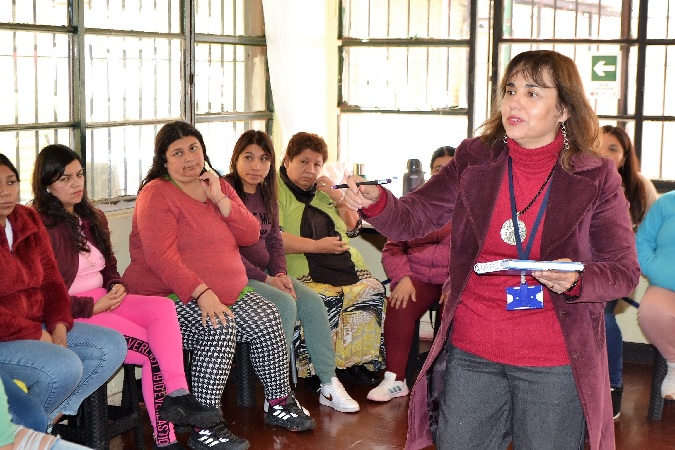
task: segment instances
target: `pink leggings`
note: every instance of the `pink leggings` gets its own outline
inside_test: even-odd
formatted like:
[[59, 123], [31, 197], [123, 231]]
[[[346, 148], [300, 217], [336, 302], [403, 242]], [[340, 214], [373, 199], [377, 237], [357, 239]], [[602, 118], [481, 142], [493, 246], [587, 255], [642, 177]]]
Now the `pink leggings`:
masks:
[[416, 302], [409, 300], [405, 308], [396, 309], [388, 305], [384, 325], [384, 336], [387, 371], [396, 373], [396, 379], [402, 381], [405, 377], [408, 356], [412, 345], [415, 324], [434, 302], [440, 298], [442, 286], [438, 285], [428, 284], [412, 278], [412, 281], [416, 291]]
[[675, 363], [675, 292], [664, 288], [653, 286], [649, 286], [642, 297], [638, 311], [638, 322], [644, 334], [669, 363]]
[[[113, 310], [100, 313], [86, 319], [76, 319], [80, 322], [94, 324], [114, 329], [127, 337], [129, 349], [124, 363], [142, 365], [142, 390], [145, 403], [155, 434], [155, 439], [158, 445], [163, 445], [176, 440], [173, 425], [156, 417], [156, 409], [161, 405], [165, 393], [170, 393], [178, 389], [188, 389], [183, 365], [182, 350], [182, 337], [176, 314], [176, 309], [173, 301], [165, 297], [146, 296], [127, 294], [120, 305]], [[91, 297], [96, 301], [106, 294], [104, 287], [76, 294]], [[161, 389], [161, 383], [153, 382], [153, 374], [159, 369], [166, 391], [157, 396], [154, 390]]]

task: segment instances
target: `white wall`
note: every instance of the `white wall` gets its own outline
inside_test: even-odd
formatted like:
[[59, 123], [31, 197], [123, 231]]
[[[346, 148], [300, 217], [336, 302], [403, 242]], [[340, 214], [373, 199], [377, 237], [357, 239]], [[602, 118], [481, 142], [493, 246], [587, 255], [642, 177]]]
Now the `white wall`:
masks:
[[[106, 216], [109, 222], [109, 226], [111, 231], [111, 239], [113, 247], [118, 263], [118, 269], [121, 275], [129, 264], [130, 260], [129, 253], [129, 236], [131, 229], [131, 220], [133, 212], [133, 204], [126, 208], [106, 211]], [[109, 402], [112, 404], [120, 404], [123, 378], [121, 370], [108, 385]], [[98, 205], [101, 209], [105, 210], [112, 209], [106, 205]], [[136, 375], [140, 379], [140, 369], [138, 369]]]
[[106, 214], [111, 232], [111, 239], [113, 247], [118, 264], [118, 269], [121, 275], [129, 264], [130, 260], [129, 253], [129, 237], [131, 230], [131, 221], [133, 213], [133, 205], [132, 207], [113, 211], [107, 211]]
[[[615, 311], [617, 321], [622, 332], [624, 342], [644, 343], [648, 343], [647, 337], [645, 337], [637, 323], [637, 309], [634, 307], [627, 304], [626, 302], [620, 301]], [[631, 296], [635, 301], [640, 302], [648, 283], [644, 277], [640, 277], [640, 282], [638, 286]]]

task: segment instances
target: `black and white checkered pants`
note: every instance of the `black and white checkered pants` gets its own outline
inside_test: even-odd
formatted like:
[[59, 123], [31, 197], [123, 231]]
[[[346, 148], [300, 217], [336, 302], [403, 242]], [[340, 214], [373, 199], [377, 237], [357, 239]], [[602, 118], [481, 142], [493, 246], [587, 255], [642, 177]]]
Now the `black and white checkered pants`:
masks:
[[255, 292], [249, 292], [230, 307], [236, 318], [237, 329], [236, 336], [237, 342], [246, 342], [250, 345], [252, 366], [263, 386], [266, 399], [273, 400], [290, 395], [288, 350], [283, 332], [279, 313], [275, 305]]
[[195, 302], [184, 304], [177, 302], [176, 307], [185, 349], [192, 351], [192, 392], [199, 401], [206, 405], [220, 407], [222, 397], [234, 355], [235, 342], [248, 342], [251, 348], [251, 361], [255, 372], [262, 384], [266, 398], [270, 400], [287, 396], [290, 392], [288, 355], [278, 310], [273, 304], [254, 292], [250, 292], [230, 307], [236, 320], [214, 329], [211, 324], [202, 325], [201, 311]]
[[191, 379], [191, 391], [200, 403], [210, 406], [220, 407], [223, 393], [233, 360], [236, 341], [236, 326], [234, 321], [230, 320], [215, 329], [210, 322], [203, 326], [201, 311], [196, 302], [191, 301], [188, 303], [176, 302], [176, 309], [183, 340], [183, 348], [192, 352]]

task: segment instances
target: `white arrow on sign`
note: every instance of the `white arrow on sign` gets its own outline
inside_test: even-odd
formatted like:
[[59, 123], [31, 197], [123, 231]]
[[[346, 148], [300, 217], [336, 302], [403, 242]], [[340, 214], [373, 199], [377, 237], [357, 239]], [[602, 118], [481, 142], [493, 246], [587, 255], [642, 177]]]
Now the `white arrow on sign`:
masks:
[[605, 61], [604, 60], [600, 60], [593, 68], [594, 71], [598, 76], [603, 77], [605, 76], [605, 71], [612, 72], [616, 71], [616, 66], [612, 65], [605, 65]]

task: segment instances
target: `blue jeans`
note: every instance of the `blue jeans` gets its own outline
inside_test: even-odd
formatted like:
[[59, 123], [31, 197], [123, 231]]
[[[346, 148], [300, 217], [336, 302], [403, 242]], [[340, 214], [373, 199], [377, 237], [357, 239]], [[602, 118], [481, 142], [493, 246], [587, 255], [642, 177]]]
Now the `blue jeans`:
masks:
[[25, 392], [14, 382], [12, 377], [3, 370], [5, 364], [0, 364], [0, 377], [5, 390], [12, 422], [34, 430], [43, 432], [47, 429], [48, 423], [48, 418], [42, 406]]
[[579, 400], [570, 366], [540, 367], [515, 366], [493, 362], [454, 347], [449, 348], [440, 408], [436, 444], [438, 450], [453, 449], [471, 450], [494, 449], [505, 450], [511, 441], [515, 449], [584, 449], [584, 414]]
[[623, 354], [623, 343], [622, 334], [617, 322], [614, 310], [619, 300], [613, 300], [606, 303], [605, 312], [606, 339], [610, 384], [611, 388], [617, 388], [622, 386]]
[[[36, 448], [35, 439], [47, 436], [40, 432], [32, 430], [28, 430], [19, 437], [15, 434], [24, 430], [11, 419], [10, 410], [12, 402], [12, 396], [17, 393], [7, 395], [5, 387], [5, 382], [9, 392], [17, 390], [20, 395], [18, 399], [20, 404], [13, 405], [22, 408], [27, 396], [25, 392], [19, 388], [9, 376], [0, 372], [3, 381], [0, 384], [0, 445], [18, 448]], [[84, 450], [84, 447], [50, 436], [51, 439], [55, 439], [55, 443], [48, 448], [51, 450]], [[34, 414], [42, 416], [45, 425], [47, 421], [46, 416], [39, 405], [35, 405], [33, 411]]]
[[114, 330], [94, 325], [75, 323], [73, 327], [67, 334], [68, 348], [45, 342], [32, 340], [0, 342], [0, 363], [7, 374], [14, 379], [19, 379], [27, 385], [30, 396], [40, 404], [48, 415], [50, 423], [60, 412], [66, 415], [75, 415], [82, 401], [102, 385], [118, 370], [126, 355], [127, 347], [124, 337]]

